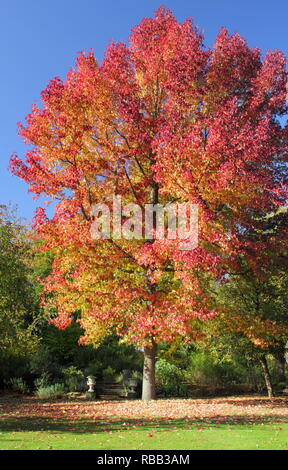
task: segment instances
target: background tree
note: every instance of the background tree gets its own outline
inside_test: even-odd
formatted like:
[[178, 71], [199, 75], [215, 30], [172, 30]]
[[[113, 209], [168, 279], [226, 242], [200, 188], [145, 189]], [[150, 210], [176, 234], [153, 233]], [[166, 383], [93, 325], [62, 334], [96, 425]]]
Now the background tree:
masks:
[[286, 382], [285, 369], [285, 347], [288, 335], [287, 295], [288, 289], [288, 279], [286, 269], [276, 271], [272, 271], [270, 276], [264, 277], [257, 277], [253, 271], [248, 270], [244, 273], [231, 277], [218, 287], [216, 295], [226, 313], [222, 313], [207, 326], [208, 335], [205, 340], [209, 343], [222, 344], [222, 349], [226, 350], [223, 340], [227, 342], [227, 348], [232, 339], [236, 352], [240, 347], [245, 349], [247, 355], [258, 360], [262, 367], [269, 398], [273, 396], [273, 386], [267, 362], [267, 355], [273, 355], [280, 365], [280, 374], [279, 381]]
[[28, 239], [28, 229], [22, 222], [17, 219], [16, 210], [17, 209], [1, 205], [0, 210], [0, 376], [2, 380], [14, 375], [16, 366], [20, 369], [25, 370], [25, 363], [31, 356], [35, 352], [37, 344], [37, 336], [35, 335], [34, 322], [36, 320], [39, 303], [37, 295], [34, 288], [32, 264], [33, 260], [32, 242]]
[[[236, 250], [240, 227], [248, 227], [256, 223], [250, 212], [273, 210], [285, 200], [285, 168], [287, 128], [283, 129], [276, 117], [286, 113], [285, 101], [287, 76], [285, 58], [280, 51], [270, 52], [262, 59], [259, 49], [251, 49], [238, 34], [230, 35], [223, 28], [216, 39], [213, 50], [205, 49], [201, 35], [189, 19], [180, 25], [169, 11], [161, 7], [152, 18], [145, 18], [132, 32], [129, 45], [112, 43], [108, 48], [103, 62], [99, 65], [92, 53], [79, 55], [75, 68], [68, 73], [66, 80], [54, 79], [42, 93], [43, 109], [34, 105], [25, 126], [20, 125], [20, 135], [34, 147], [27, 152], [25, 164], [14, 155], [11, 163], [13, 172], [30, 183], [30, 191], [58, 200], [54, 217], [49, 221], [43, 208], [37, 209], [34, 226], [40, 238], [44, 240], [43, 250], [52, 250], [55, 256], [51, 275], [45, 281], [47, 295], [54, 294], [57, 310], [53, 323], [61, 329], [69, 325], [73, 312], [81, 310], [81, 325], [87, 332], [83, 341], [103, 335], [112, 330], [144, 349], [143, 399], [148, 400], [155, 397], [155, 361], [157, 344], [161, 341], [169, 342], [178, 337], [193, 338], [193, 320], [198, 317], [207, 318], [214, 315], [214, 306], [203, 290], [209, 278], [217, 276], [221, 267], [221, 256]], [[199, 246], [191, 251], [179, 250], [179, 240], [134, 240], [120, 240], [112, 233], [110, 239], [91, 240], [92, 203], [104, 202], [112, 207], [112, 194], [121, 195], [124, 204], [134, 202], [141, 206], [174, 201], [197, 204], [199, 208]]]

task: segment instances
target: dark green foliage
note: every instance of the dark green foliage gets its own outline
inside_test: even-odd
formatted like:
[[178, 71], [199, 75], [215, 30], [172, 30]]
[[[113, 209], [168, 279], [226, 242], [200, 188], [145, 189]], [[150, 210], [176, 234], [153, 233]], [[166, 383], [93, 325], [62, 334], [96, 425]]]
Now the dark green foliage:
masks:
[[53, 356], [54, 361], [63, 364], [68, 364], [73, 363], [81, 348], [82, 350], [84, 346], [79, 346], [78, 343], [80, 336], [84, 333], [77, 322], [73, 322], [69, 327], [64, 330], [60, 330], [56, 328], [53, 324], [49, 324], [43, 329], [42, 336], [42, 340], [50, 354]]
[[68, 391], [70, 392], [74, 392], [79, 391], [82, 387], [83, 389], [83, 381], [85, 385], [85, 380], [84, 373], [80, 370], [78, 369], [74, 366], [69, 366], [69, 367], [62, 369], [62, 371], [64, 378], [65, 385]]
[[13, 377], [6, 381], [5, 383], [9, 389], [10, 389], [15, 392], [22, 394], [27, 394], [29, 390], [29, 389], [26, 382], [20, 377]]
[[22, 377], [28, 374], [29, 366], [29, 360], [35, 352], [38, 340], [34, 333], [34, 325], [38, 310], [38, 300], [33, 279], [33, 257], [31, 241], [29, 240], [27, 228], [16, 219], [11, 209], [1, 205], [0, 210], [0, 384], [12, 377]]
[[92, 374], [99, 378], [103, 378], [103, 371], [109, 367], [112, 367], [116, 374], [121, 373], [125, 369], [141, 371], [143, 366], [143, 355], [132, 346], [119, 342], [119, 339], [115, 336], [111, 336], [104, 339], [103, 343], [96, 349], [95, 349], [87, 345], [87, 354], [90, 353], [91, 360], [86, 365], [87, 369], [87, 373]]
[[46, 345], [42, 342], [38, 347], [35, 355], [31, 358], [30, 363], [30, 371], [34, 378], [38, 378], [42, 377], [44, 381], [48, 383], [52, 380], [62, 377], [62, 367], [60, 363], [56, 361]]
[[159, 359], [156, 363], [156, 378], [157, 390], [158, 394], [167, 397], [184, 397], [188, 396], [188, 389], [187, 385], [183, 383], [185, 379], [185, 371], [173, 364], [164, 359]]

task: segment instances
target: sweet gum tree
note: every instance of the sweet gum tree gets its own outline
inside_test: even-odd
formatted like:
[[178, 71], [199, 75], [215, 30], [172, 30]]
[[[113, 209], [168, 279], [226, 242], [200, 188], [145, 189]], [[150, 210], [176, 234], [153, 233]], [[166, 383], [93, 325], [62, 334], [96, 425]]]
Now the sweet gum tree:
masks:
[[[237, 251], [237, 240], [242, 228], [253, 225], [255, 213], [272, 211], [285, 200], [285, 158], [287, 130], [278, 123], [277, 116], [286, 113], [285, 100], [287, 75], [285, 58], [280, 51], [270, 52], [262, 59], [259, 49], [250, 49], [243, 38], [222, 28], [211, 51], [204, 47], [202, 36], [189, 19], [183, 23], [178, 23], [169, 10], [160, 7], [153, 18], [145, 18], [131, 33], [129, 44], [113, 43], [108, 46], [103, 62], [99, 65], [91, 52], [79, 55], [75, 66], [63, 81], [56, 77], [42, 93], [43, 107], [33, 106], [24, 126], [20, 124], [20, 135], [34, 147], [26, 152], [26, 162], [13, 155], [11, 165], [14, 173], [30, 183], [30, 191], [57, 201], [53, 218], [48, 219], [43, 208], [39, 208], [35, 216], [35, 230], [44, 243], [42, 249], [54, 251], [53, 271], [45, 283], [48, 304], [53, 299], [53, 322], [60, 328], [66, 328], [76, 310], [81, 312], [81, 325], [87, 331], [82, 341], [95, 342], [110, 329], [144, 350], [143, 400], [155, 398], [155, 362], [157, 342], [193, 337], [193, 323], [199, 318], [205, 319], [215, 314], [213, 303], [205, 293], [205, 283], [222, 271], [223, 260]], [[194, 250], [180, 250], [178, 239], [124, 239], [113, 237], [98, 240], [92, 239], [90, 231], [93, 220], [91, 209], [94, 203], [104, 203], [111, 207], [113, 195], [122, 196], [122, 204], [137, 203], [141, 209], [147, 203], [153, 204], [175, 202], [197, 204], [199, 209], [199, 244]]]

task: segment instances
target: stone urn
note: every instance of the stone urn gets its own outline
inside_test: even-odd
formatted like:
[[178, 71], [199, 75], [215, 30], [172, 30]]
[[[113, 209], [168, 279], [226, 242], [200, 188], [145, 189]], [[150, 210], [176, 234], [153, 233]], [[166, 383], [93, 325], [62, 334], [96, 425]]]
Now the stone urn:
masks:
[[135, 397], [137, 395], [136, 388], [138, 384], [138, 380], [135, 378], [129, 378], [127, 382], [128, 384], [129, 391], [128, 392], [128, 397]]
[[94, 387], [96, 383], [95, 376], [88, 376], [87, 379], [87, 384], [89, 388], [88, 391], [90, 393], [94, 393]]

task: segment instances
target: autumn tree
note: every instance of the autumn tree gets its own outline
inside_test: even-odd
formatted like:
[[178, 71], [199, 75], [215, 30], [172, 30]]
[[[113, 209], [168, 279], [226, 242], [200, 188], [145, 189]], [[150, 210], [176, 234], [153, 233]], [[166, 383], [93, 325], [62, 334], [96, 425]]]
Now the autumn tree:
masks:
[[[155, 363], [157, 343], [164, 341], [169, 342], [178, 337], [193, 338], [193, 320], [215, 315], [213, 301], [204, 293], [207, 281], [221, 272], [222, 259], [236, 249], [240, 229], [254, 224], [252, 212], [273, 210], [285, 200], [285, 168], [287, 128], [282, 128], [277, 118], [286, 112], [285, 100], [287, 75], [285, 58], [280, 51], [268, 52], [264, 58], [258, 48], [250, 49], [243, 38], [222, 28], [211, 51], [204, 47], [202, 35], [189, 19], [180, 24], [167, 9], [160, 8], [153, 18], [146, 18], [132, 30], [128, 44], [112, 42], [107, 49], [104, 60], [99, 65], [92, 52], [80, 54], [65, 80], [54, 78], [42, 93], [43, 108], [34, 105], [24, 125], [20, 125], [20, 134], [33, 148], [26, 152], [26, 162], [13, 155], [11, 165], [14, 173], [30, 183], [30, 191], [57, 201], [54, 217], [48, 219], [43, 208], [36, 209], [35, 228], [39, 237], [45, 241], [44, 250], [52, 250], [55, 258], [51, 275], [46, 279], [45, 286], [49, 301], [53, 296], [53, 322], [61, 329], [68, 325], [75, 310], [81, 310], [81, 325], [86, 331], [83, 341], [97, 342], [101, 336], [112, 330], [142, 348], [144, 355], [143, 400], [155, 398]], [[123, 205], [135, 203], [142, 209], [147, 204], [186, 203], [198, 205], [198, 246], [192, 250], [182, 250], [179, 239], [157, 239], [154, 234], [148, 239], [126, 239], [111, 232], [110, 237], [97, 240], [92, 239], [90, 230], [93, 223], [93, 203], [104, 203], [112, 209], [114, 195], [121, 196]], [[129, 222], [129, 206], [120, 222]]]

